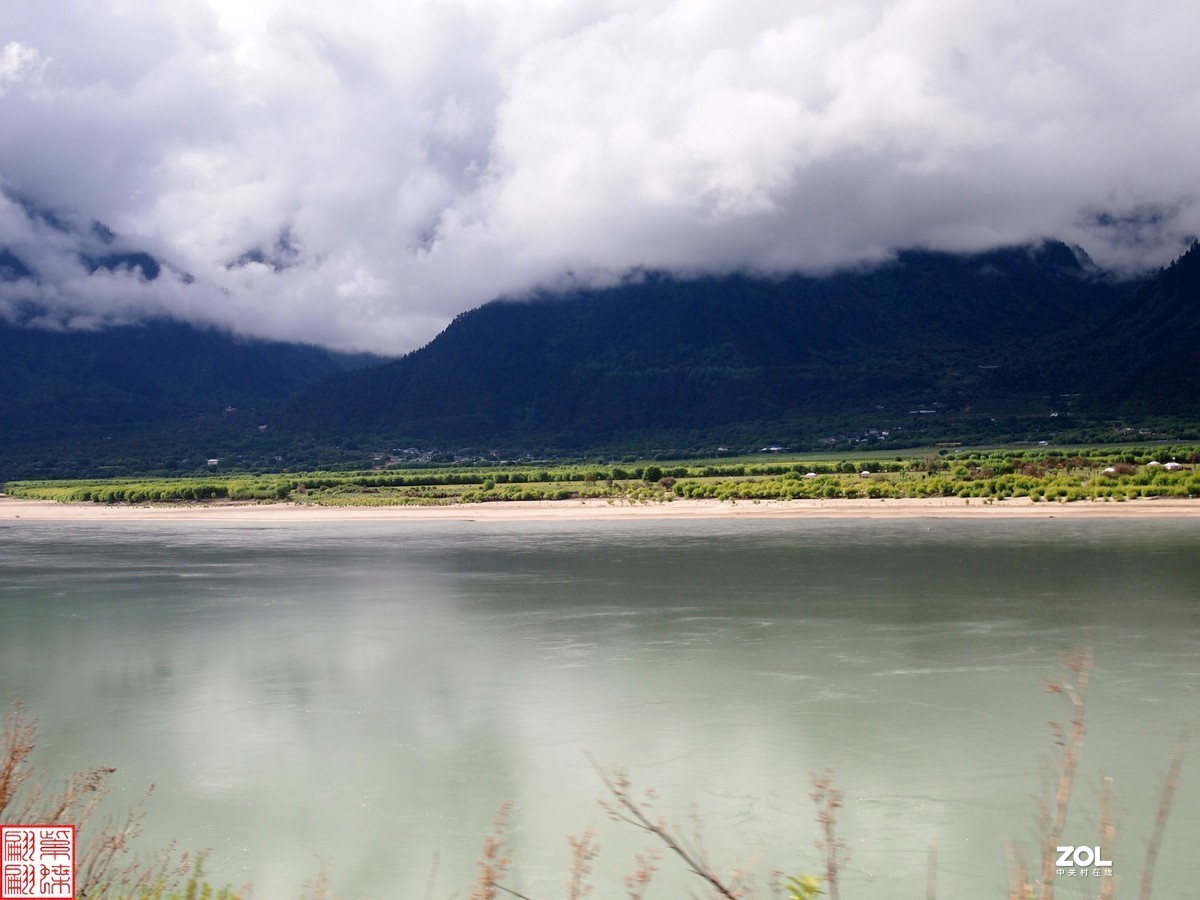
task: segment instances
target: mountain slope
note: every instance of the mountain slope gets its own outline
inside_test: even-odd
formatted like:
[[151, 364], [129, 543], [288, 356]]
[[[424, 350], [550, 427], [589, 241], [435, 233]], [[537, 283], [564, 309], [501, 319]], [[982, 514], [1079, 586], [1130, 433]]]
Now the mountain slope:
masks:
[[[681, 281], [651, 274], [609, 289], [489, 304], [461, 315], [429, 345], [394, 362], [346, 370], [361, 363], [312, 347], [250, 341], [169, 321], [86, 332], [45, 331], [0, 323], [0, 479], [74, 474], [196, 471], [216, 456], [235, 466], [310, 468], [322, 465], [369, 465], [382, 448], [400, 446], [588, 450], [761, 445], [770, 441], [816, 447], [829, 438], [889, 430], [896, 446], [939, 440], [1003, 440], [1086, 427], [1120, 417], [1200, 423], [1200, 248], [1143, 283], [1119, 283], [1105, 277], [1077, 250], [1049, 242], [970, 255], [907, 251], [885, 266], [818, 278], [796, 276], [772, 280], [738, 276]], [[0, 278], [29, 277], [20, 260], [0, 253]], [[1101, 439], [1113, 433], [1109, 425], [1091, 432]]]
[[9, 432], [73, 423], [125, 424], [217, 412], [229, 406], [271, 406], [311, 383], [342, 369], [328, 352], [313, 347], [237, 340], [223, 334], [168, 321], [87, 332], [55, 332], [0, 324], [0, 413]]
[[232, 464], [271, 467], [290, 453], [291, 440], [259, 427], [289, 398], [314, 383], [364, 360], [336, 355], [317, 347], [245, 340], [175, 322], [158, 322], [92, 331], [58, 332], [0, 324], [0, 482], [11, 478], [191, 471], [205, 468], [205, 459], [229, 457]]
[[1111, 317], [1129, 290], [1098, 275], [1081, 255], [1060, 243], [963, 256], [917, 251], [903, 253], [890, 265], [823, 278], [754, 279], [740, 276], [683, 282], [655, 277], [605, 290], [516, 302], [495, 302], [460, 316], [431, 344], [389, 365], [336, 377], [312, 390], [289, 408], [288, 424], [317, 433], [384, 435], [403, 440], [599, 445], [645, 430], [706, 431], [747, 424], [819, 423], [820, 419], [869, 418], [881, 409], [892, 415], [913, 405], [981, 415], [1023, 408], [1049, 414], [1057, 397], [1084, 389], [1070, 367], [1057, 365], [1063, 348]]
[[1105, 329], [1106, 341], [1099, 342], [1098, 355], [1102, 355], [1104, 368], [1113, 373], [1104, 393], [1124, 412], [1163, 415], [1190, 415], [1200, 413], [1200, 244], [1194, 244], [1189, 251], [1150, 281], [1120, 309]]

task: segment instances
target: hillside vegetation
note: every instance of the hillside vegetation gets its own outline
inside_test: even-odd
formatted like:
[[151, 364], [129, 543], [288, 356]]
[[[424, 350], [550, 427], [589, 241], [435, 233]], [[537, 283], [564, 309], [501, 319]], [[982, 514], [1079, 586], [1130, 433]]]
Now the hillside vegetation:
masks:
[[164, 479], [119, 479], [10, 482], [8, 495], [28, 499], [104, 503], [289, 502], [318, 505], [359, 506], [440, 505], [474, 502], [601, 499], [625, 502], [669, 502], [678, 498], [724, 500], [859, 499], [950, 497], [978, 498], [986, 502], [1016, 497], [1050, 501], [1097, 500], [1121, 501], [1146, 497], [1200, 497], [1200, 446], [1177, 446], [1160, 448], [1097, 448], [1075, 451], [1042, 448], [1026, 450], [941, 450], [910, 458], [777, 458], [548, 466], [481, 466]]
[[656, 456], [673, 458], [744, 453], [772, 444], [800, 450], [902, 449], [949, 441], [995, 445], [1046, 440], [1061, 443], [1200, 439], [1200, 248], [1194, 247], [1167, 269], [1142, 279], [1123, 282], [1097, 269], [1080, 250], [1052, 241], [968, 255], [906, 250], [884, 265], [822, 276], [680, 278], [636, 272], [614, 287], [496, 301], [460, 315], [430, 344], [393, 362], [336, 356], [318, 348], [250, 341], [167, 321], [88, 332], [55, 332], [0, 323], [0, 478], [203, 474], [216, 459], [222, 470], [263, 471], [367, 468], [412, 456], [446, 463], [472, 459]]

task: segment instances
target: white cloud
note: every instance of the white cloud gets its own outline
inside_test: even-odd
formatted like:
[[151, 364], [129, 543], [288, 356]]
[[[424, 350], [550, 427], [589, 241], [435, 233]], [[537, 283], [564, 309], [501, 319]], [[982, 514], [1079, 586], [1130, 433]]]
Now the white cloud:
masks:
[[0, 48], [0, 94], [4, 93], [7, 87], [24, 83], [36, 83], [40, 78], [47, 61], [43, 59], [36, 49], [25, 46], [14, 40]]
[[[1199, 182], [1200, 83], [1191, 49], [1200, 11], [1191, 0], [1164, 0], [1151, 15], [1118, 0], [969, 0], [951, 5], [922, 0], [412, 0], [406, 2], [217, 0], [28, 3], [0, 0], [0, 179], [9, 192], [87, 225], [97, 219], [174, 266], [155, 283], [79, 269], [72, 239], [0, 204], [0, 242], [37, 270], [42, 282], [0, 286], [0, 310], [30, 296], [65, 318], [175, 313], [261, 335], [397, 352], [421, 344], [458, 312], [504, 293], [517, 294], [572, 274], [605, 278], [637, 266], [679, 270], [829, 268], [919, 244], [960, 250], [1051, 235], [1078, 242], [1104, 264], [1161, 265], [1200, 227], [1192, 186]], [[266, 260], [287, 234], [287, 260]], [[265, 261], [228, 267], [254, 249]]]

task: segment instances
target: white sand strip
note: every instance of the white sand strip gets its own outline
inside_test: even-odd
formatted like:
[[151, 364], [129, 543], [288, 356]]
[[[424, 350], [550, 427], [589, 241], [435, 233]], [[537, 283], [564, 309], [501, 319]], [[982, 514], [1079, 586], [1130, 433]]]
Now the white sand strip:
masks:
[[0, 495], [0, 521], [20, 519], [34, 521], [129, 521], [288, 522], [466, 520], [505, 522], [559, 520], [732, 518], [889, 518], [922, 517], [956, 518], [1145, 517], [1200, 517], [1200, 500], [1169, 498], [1126, 501], [1033, 502], [1024, 497], [986, 504], [980, 499], [967, 500], [958, 498], [756, 501], [677, 500], [672, 502], [632, 504], [622, 501], [592, 500], [487, 502], [441, 506], [333, 507], [288, 503], [99, 504], [20, 500]]

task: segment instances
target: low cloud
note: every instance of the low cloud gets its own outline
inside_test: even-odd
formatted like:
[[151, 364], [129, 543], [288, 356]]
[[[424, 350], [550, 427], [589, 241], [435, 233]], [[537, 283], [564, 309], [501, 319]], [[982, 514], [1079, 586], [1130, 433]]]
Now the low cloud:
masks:
[[[417, 0], [401, 4], [356, 0], [333, 8], [317, 0], [131, 0], [121, 4], [0, 2], [0, 244], [32, 273], [0, 284], [0, 314], [81, 326], [167, 314], [251, 334], [391, 353], [419, 347], [457, 313], [500, 295], [520, 295], [545, 285], [611, 280], [634, 268], [681, 272], [827, 270], [916, 245], [963, 251], [1052, 235], [1081, 245], [1102, 265], [1133, 269], [1164, 264], [1200, 229], [1193, 185], [1200, 184], [1200, 82], [1193, 51], [1200, 10], [1191, 0], [1164, 0], [1151, 15], [1117, 0], [935, 4], [922, 0], [570, 0]], [[113, 229], [120, 252], [148, 251], [165, 266], [152, 281], [138, 267], [88, 268], [97, 251], [94, 221]]]

